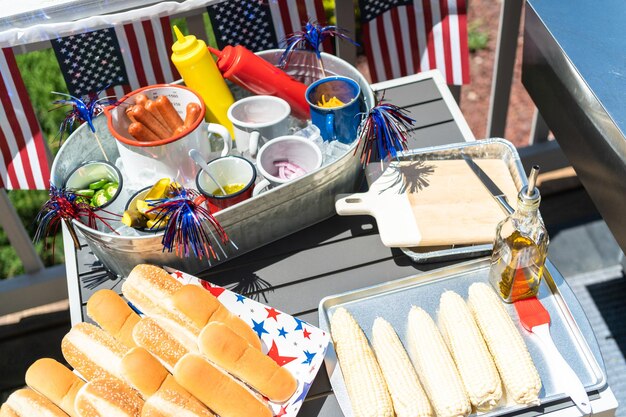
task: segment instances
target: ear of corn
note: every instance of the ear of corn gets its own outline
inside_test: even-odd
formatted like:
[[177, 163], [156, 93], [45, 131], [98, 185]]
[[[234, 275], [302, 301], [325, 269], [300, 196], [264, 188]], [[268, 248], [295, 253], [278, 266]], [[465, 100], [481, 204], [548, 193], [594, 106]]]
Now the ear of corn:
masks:
[[372, 334], [372, 344], [392, 399], [394, 409], [397, 417], [434, 417], [433, 411], [406, 352], [400, 340], [391, 325], [379, 316], [374, 322]]
[[448, 290], [441, 295], [438, 316], [439, 327], [454, 360], [472, 405], [480, 411], [487, 411], [496, 406], [502, 395], [501, 381], [494, 363], [470, 310], [463, 299], [456, 293]]
[[471, 406], [453, 360], [440, 333], [431, 317], [421, 308], [413, 306], [409, 314], [408, 327], [408, 333], [409, 347], [417, 373], [427, 393], [437, 417], [456, 417], [467, 416], [471, 411]]
[[486, 283], [475, 283], [470, 286], [468, 302], [470, 308], [492, 355], [503, 382], [512, 399], [517, 403], [529, 405], [539, 404], [538, 394], [541, 388], [541, 380], [525, 344], [518, 330], [495, 292]]
[[394, 413], [391, 399], [386, 387], [382, 373], [365, 336], [358, 324], [346, 309], [338, 308], [333, 314], [330, 321], [331, 327], [331, 332], [340, 366], [351, 403], [354, 417], [393, 417]]

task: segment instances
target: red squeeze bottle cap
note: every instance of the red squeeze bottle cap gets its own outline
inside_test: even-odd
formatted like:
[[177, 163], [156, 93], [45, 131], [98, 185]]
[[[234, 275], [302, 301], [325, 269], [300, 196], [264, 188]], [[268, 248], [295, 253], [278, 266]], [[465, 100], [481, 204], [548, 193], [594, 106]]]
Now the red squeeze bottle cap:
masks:
[[210, 46], [207, 46], [207, 48], [209, 51], [210, 52], [218, 57], [218, 58], [221, 57], [222, 51], [221, 51], [218, 49], [214, 48]]

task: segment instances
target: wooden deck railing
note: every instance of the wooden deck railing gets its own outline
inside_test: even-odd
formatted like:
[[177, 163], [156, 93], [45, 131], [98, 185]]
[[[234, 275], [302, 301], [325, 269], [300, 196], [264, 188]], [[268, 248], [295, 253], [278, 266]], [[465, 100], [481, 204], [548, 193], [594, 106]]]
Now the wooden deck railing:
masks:
[[[26, 270], [24, 275], [6, 280], [0, 280], [0, 316], [40, 305], [54, 302], [67, 298], [67, 289], [64, 265], [45, 268], [21, 222], [5, 191], [0, 189], [0, 222]], [[501, 14], [487, 128], [484, 137], [504, 137], [515, 59], [515, 55], [523, 0], [503, 0]], [[529, 142], [534, 145], [519, 151], [523, 159], [540, 160], [543, 165], [558, 167], [567, 164], [554, 141], [545, 142], [548, 132], [547, 127], [536, 111]], [[355, 23], [355, 13], [353, 0], [336, 0], [335, 9], [338, 25], [354, 33]], [[201, 38], [206, 38], [206, 32], [201, 12], [189, 13], [172, 17], [184, 17], [187, 21], [189, 32]], [[337, 55], [351, 63], [356, 63], [357, 53], [356, 47], [347, 42], [337, 42]], [[51, 47], [48, 41], [20, 46], [19, 52], [27, 52]], [[458, 101], [460, 89], [451, 89]]]

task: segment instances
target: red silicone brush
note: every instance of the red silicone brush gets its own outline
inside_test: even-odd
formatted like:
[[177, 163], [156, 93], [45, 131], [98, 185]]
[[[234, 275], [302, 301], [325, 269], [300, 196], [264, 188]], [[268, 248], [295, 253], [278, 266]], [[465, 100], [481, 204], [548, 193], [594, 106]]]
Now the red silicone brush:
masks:
[[591, 407], [587, 393], [579, 378], [562, 356], [555, 345], [551, 336], [549, 328], [550, 324], [550, 316], [548, 312], [536, 297], [532, 297], [514, 302], [521, 323], [526, 330], [536, 335], [541, 342], [542, 348], [548, 362], [553, 369], [553, 373], [558, 385], [562, 387], [566, 394], [568, 394], [580, 410], [586, 415], [591, 414]]

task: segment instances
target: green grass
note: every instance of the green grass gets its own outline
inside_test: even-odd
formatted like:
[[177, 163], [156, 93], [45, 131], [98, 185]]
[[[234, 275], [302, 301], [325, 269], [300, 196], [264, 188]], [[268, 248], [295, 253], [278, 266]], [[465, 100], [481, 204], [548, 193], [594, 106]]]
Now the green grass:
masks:
[[479, 50], [486, 49], [488, 45], [489, 39], [489, 35], [485, 32], [479, 28], [484, 24], [480, 19], [472, 21], [468, 25], [468, 45], [470, 52], [475, 52]]

